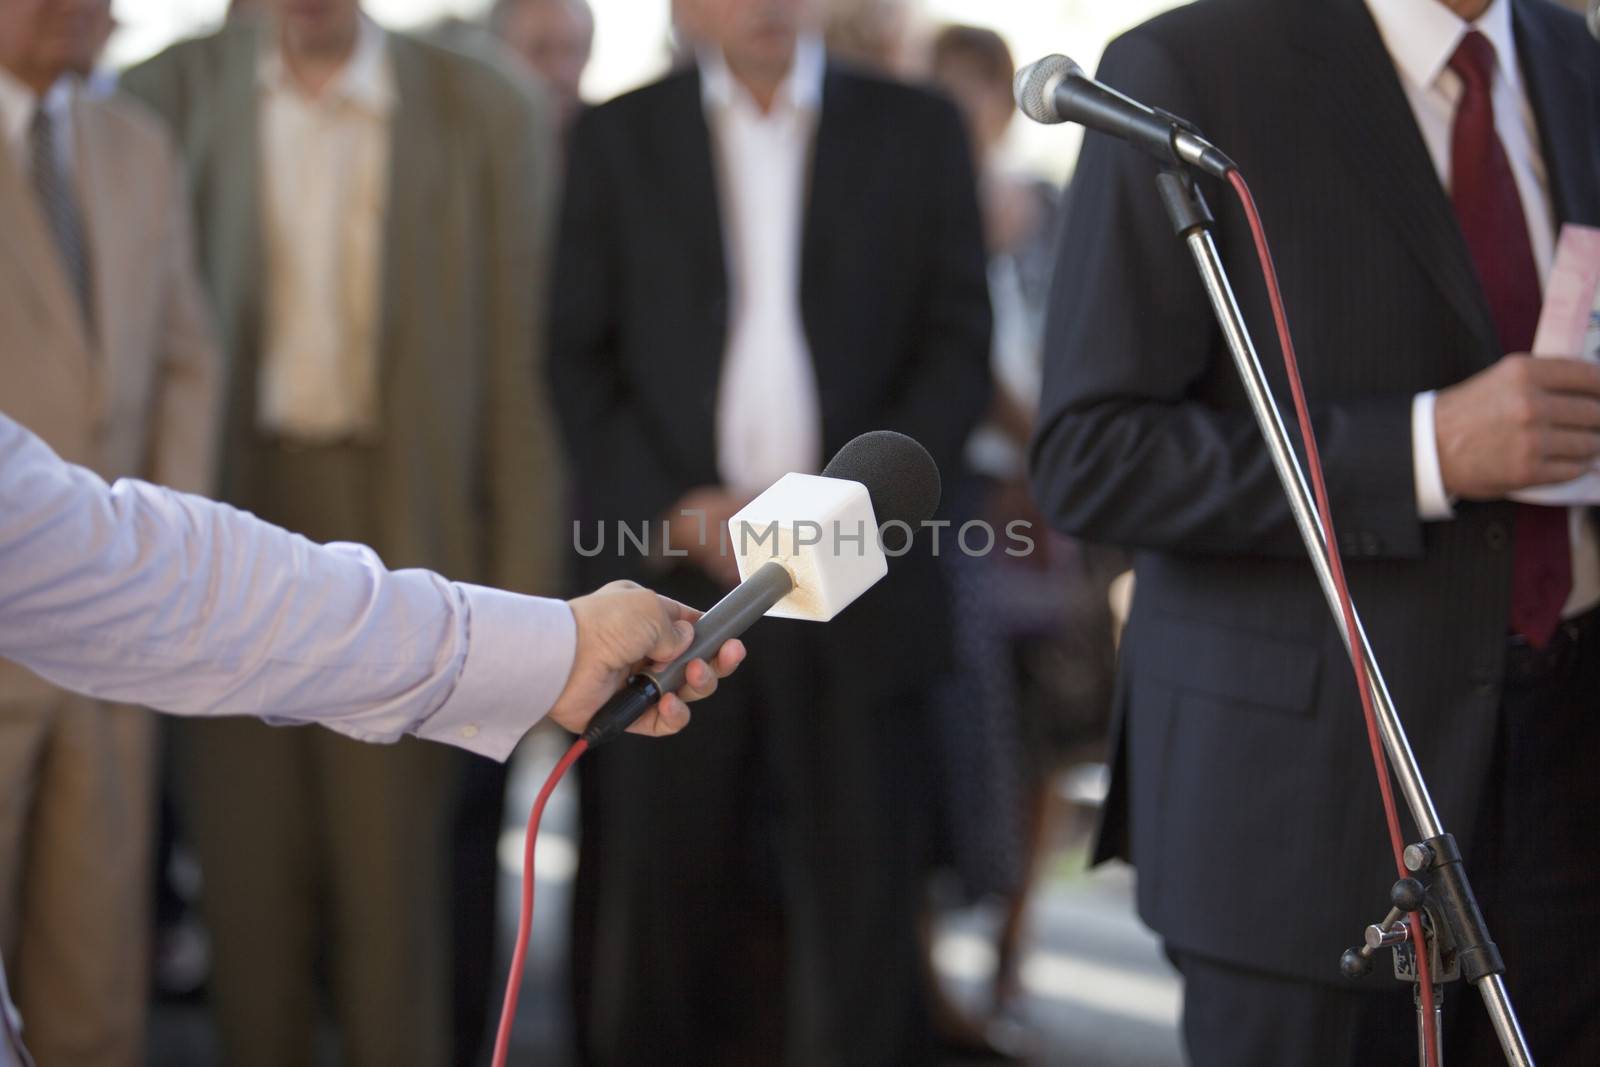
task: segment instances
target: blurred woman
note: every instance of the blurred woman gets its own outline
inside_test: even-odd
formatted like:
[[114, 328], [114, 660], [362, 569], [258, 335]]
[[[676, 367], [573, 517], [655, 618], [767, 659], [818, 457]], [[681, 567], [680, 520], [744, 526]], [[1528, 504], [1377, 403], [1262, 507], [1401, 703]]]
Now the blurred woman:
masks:
[[[1003, 540], [1016, 521], [1031, 523], [1032, 552], [1019, 559], [997, 551], [975, 558], [960, 552], [945, 553], [959, 626], [956, 669], [941, 727], [950, 858], [967, 898], [999, 897], [1002, 907], [993, 1008], [1005, 1013], [1015, 992], [1023, 918], [1044, 841], [1053, 779], [1071, 760], [1098, 759], [1109, 713], [1113, 652], [1107, 585], [1121, 565], [1111, 554], [1049, 535], [1027, 491], [1026, 458], [1042, 376], [1042, 342], [1061, 196], [1054, 184], [1004, 168], [1000, 150], [1014, 113], [1012, 55], [1001, 37], [989, 29], [950, 25], [936, 35], [931, 48], [931, 77], [962, 108], [976, 160], [989, 256], [989, 285], [994, 314], [992, 357], [994, 397], [987, 420], [972, 436], [966, 458], [975, 476], [959, 489], [965, 519], [984, 519]], [[982, 1031], [947, 1011], [944, 1030], [954, 1045], [986, 1047]]]

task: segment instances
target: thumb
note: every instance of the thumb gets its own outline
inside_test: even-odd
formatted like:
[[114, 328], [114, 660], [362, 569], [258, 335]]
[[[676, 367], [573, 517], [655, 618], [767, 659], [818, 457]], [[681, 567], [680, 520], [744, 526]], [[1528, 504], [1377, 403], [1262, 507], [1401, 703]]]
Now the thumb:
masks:
[[643, 658], [662, 663], [670, 662], [686, 651], [693, 639], [694, 632], [692, 624], [682, 618], [673, 620], [659, 597], [655, 606], [656, 610], [655, 639]]

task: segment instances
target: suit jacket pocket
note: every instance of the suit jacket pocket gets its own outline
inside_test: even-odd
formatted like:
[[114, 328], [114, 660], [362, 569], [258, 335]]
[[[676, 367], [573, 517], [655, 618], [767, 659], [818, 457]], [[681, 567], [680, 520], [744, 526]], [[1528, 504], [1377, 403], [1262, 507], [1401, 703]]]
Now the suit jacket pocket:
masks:
[[1138, 669], [1181, 689], [1211, 695], [1224, 705], [1308, 716], [1314, 712], [1321, 652], [1317, 646], [1274, 636], [1192, 619], [1157, 614], [1144, 622]]

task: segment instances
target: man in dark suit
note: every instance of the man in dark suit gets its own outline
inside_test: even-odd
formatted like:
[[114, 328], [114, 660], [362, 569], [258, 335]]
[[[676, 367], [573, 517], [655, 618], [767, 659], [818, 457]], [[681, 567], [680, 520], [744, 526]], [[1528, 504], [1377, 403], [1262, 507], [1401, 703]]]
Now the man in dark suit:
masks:
[[[1600, 371], [1572, 360], [1526, 359], [1558, 223], [1600, 223], [1600, 52], [1574, 16], [1540, 0], [1212, 0], [1163, 15], [1112, 44], [1101, 69], [1109, 85], [1193, 120], [1236, 159], [1252, 184], [1275, 246], [1354, 594], [1446, 826], [1457, 834], [1510, 970], [1510, 986], [1540, 1064], [1596, 1063], [1600, 884], [1589, 812], [1595, 810], [1599, 652], [1595, 538], [1586, 512], [1522, 507], [1506, 499], [1515, 489], [1571, 478], [1594, 458], [1600, 438]], [[1042, 505], [1065, 532], [1138, 548], [1136, 601], [1122, 647], [1116, 775], [1100, 848], [1137, 864], [1139, 908], [1186, 976], [1185, 1038], [1196, 1065], [1406, 1063], [1416, 1055], [1411, 998], [1383, 973], [1340, 989], [1337, 957], [1383, 911], [1394, 874], [1351, 673], [1201, 287], [1154, 194], [1154, 164], [1095, 134], [1085, 143], [1059, 268], [1033, 480]], [[1226, 192], [1211, 189], [1218, 238], [1247, 316], [1263, 343], [1272, 323], [1242, 215]], [[1455, 986], [1447, 1013], [1447, 1063], [1493, 1063], [1499, 1054], [1476, 994]], [[1269, 378], [1287, 396], [1273, 347], [1266, 344]]]
[[[716, 532], [742, 503], [789, 469], [813, 471], [844, 442], [867, 429], [892, 428], [916, 437], [948, 471], [985, 403], [990, 320], [971, 160], [954, 107], [926, 93], [838, 69], [824, 58], [811, 0], [731, 0], [710, 24], [722, 35], [690, 68], [583, 115], [575, 129], [555, 276], [552, 361], [556, 400], [574, 456], [585, 546], [598, 523], [671, 521], [671, 559], [656, 535], [654, 560], [621, 559], [613, 540], [589, 564], [594, 574], [663, 569], [657, 585], [703, 605], [734, 583], [732, 557], [721, 553]], [[834, 1064], [926, 1063], [917, 948], [920, 728], [924, 698], [947, 638], [943, 593], [930, 557], [896, 559], [885, 582], [825, 627], [765, 621], [751, 637], [770, 669], [742, 689], [725, 689], [719, 712], [658, 756], [626, 743], [601, 751], [587, 768], [575, 966], [581, 1043], [589, 1060], [620, 1065], [783, 1061]]]

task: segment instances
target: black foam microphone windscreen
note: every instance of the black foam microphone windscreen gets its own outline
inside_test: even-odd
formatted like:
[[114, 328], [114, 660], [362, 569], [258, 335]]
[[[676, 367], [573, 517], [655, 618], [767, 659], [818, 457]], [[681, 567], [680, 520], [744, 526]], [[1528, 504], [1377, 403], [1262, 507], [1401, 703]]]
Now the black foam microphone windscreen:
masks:
[[859, 482], [867, 488], [879, 527], [891, 522], [903, 523], [915, 530], [922, 522], [932, 517], [940, 501], [942, 489], [939, 468], [924, 447], [912, 438], [894, 431], [880, 430], [862, 434], [845, 444], [822, 471], [822, 476]]

